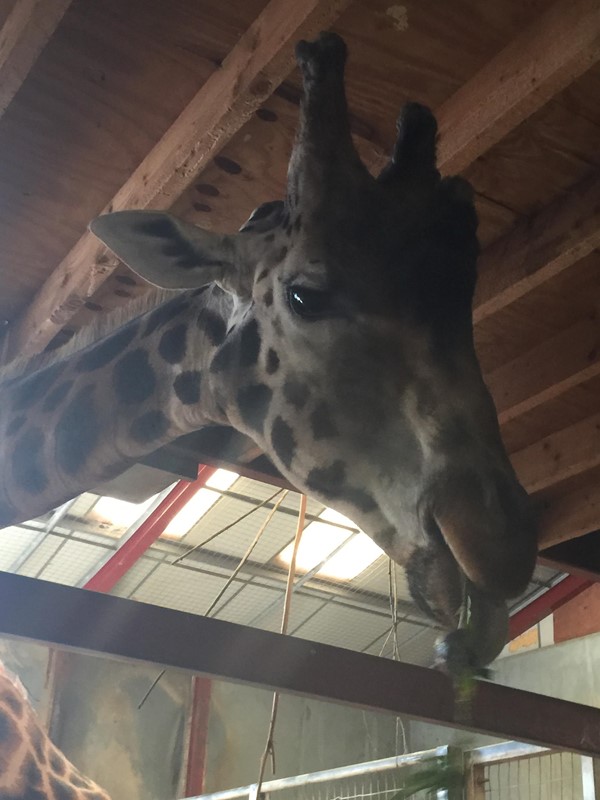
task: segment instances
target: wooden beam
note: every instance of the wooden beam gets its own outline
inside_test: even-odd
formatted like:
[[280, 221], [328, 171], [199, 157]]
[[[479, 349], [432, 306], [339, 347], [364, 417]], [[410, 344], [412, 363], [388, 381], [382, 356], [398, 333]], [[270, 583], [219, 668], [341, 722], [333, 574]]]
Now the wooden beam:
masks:
[[542, 550], [538, 557], [538, 563], [556, 570], [588, 579], [596, 583], [600, 583], [600, 529], [573, 540], [569, 540]]
[[[290, 0], [271, 0], [231, 51], [220, 68], [205, 83], [178, 118], [104, 209], [108, 211], [129, 208], [168, 208], [206, 165], [256, 111], [292, 69], [294, 44], [299, 38], [312, 36], [332, 23], [350, 0], [307, 0], [301, 3]], [[67, 321], [110, 275], [119, 262], [90, 234], [86, 232], [44, 284], [23, 316], [9, 331], [7, 349], [9, 359], [18, 355], [29, 356], [42, 350]]]
[[286, 692], [398, 716], [405, 715], [428, 722], [595, 756], [600, 755], [600, 709], [477, 680], [468, 703], [459, 703], [450, 678], [438, 671], [202, 616], [3, 572], [0, 576], [0, 634], [12, 637], [28, 637], [61, 649], [71, 649], [137, 662], [142, 661], [277, 691]]
[[[595, 469], [578, 481], [574, 487], [545, 496], [542, 500], [540, 506], [540, 529], [539, 546], [541, 550], [548, 548], [560, 543], [592, 532], [600, 528], [600, 476]], [[534, 502], [537, 498], [533, 494]]]
[[495, 401], [499, 420], [503, 424], [559, 396], [568, 390], [600, 374], [600, 319], [593, 317], [582, 321], [554, 336], [510, 362], [487, 374], [485, 379]]
[[600, 246], [600, 176], [596, 173], [563, 194], [534, 216], [516, 225], [512, 231], [486, 248], [479, 259], [479, 276], [474, 301], [474, 319], [476, 323], [495, 313], [567, 268]]
[[0, 31], [0, 117], [4, 113], [33, 66], [44, 47], [53, 34], [72, 0], [16, 0]]
[[555, 433], [511, 455], [511, 460], [519, 479], [528, 492], [533, 492], [541, 490], [600, 465], [600, 412], [582, 421]]
[[448, 174], [459, 173], [513, 129], [592, 66], [600, 57], [600, 5], [597, 0], [559, 0], [512, 41], [446, 102], [437, 112], [440, 127], [439, 162], [442, 170]]
[[[295, 3], [290, 0], [272, 0], [224, 61], [223, 67], [213, 75], [104, 210], [139, 207], [169, 207], [188, 184], [272, 92], [292, 67], [292, 42], [329, 26], [349, 0], [312, 0], [306, 3]], [[597, 60], [599, 53], [599, 0], [561, 0], [509, 45], [439, 109], [440, 130], [439, 161], [444, 172], [458, 172]], [[8, 357], [38, 353], [113, 271], [118, 262], [88, 234], [83, 236], [42, 287], [23, 316], [9, 330], [7, 346]], [[384, 161], [375, 147], [372, 160], [379, 165]]]

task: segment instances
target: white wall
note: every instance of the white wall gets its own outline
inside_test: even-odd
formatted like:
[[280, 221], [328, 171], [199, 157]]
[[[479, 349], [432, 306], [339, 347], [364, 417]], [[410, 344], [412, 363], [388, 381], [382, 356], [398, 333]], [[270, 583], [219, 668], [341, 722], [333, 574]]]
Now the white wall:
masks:
[[[600, 633], [558, 644], [527, 651], [499, 659], [493, 666], [493, 678], [496, 683], [600, 708]], [[455, 731], [451, 729], [417, 722], [410, 722], [411, 745], [416, 749], [425, 749], [443, 744], [453, 744], [466, 748], [476, 747], [492, 743], [496, 740], [466, 731]]]

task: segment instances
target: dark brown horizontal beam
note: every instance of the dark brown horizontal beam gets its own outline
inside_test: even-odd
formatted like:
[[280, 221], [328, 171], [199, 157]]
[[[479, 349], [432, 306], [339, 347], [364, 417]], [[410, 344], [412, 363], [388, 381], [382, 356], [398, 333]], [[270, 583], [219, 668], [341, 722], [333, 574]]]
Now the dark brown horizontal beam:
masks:
[[538, 495], [532, 495], [539, 510], [539, 537], [538, 541], [540, 549], [546, 549], [558, 544], [590, 533], [600, 528], [600, 494], [598, 490], [600, 479], [597, 469], [579, 476], [572, 482], [557, 486]]
[[399, 715], [407, 715], [421, 720], [595, 756], [600, 756], [600, 710], [481, 681], [469, 708], [456, 708], [451, 682], [440, 672], [200, 616], [0, 572], [0, 634], [34, 639], [55, 646], [136, 661], [143, 661], [223, 679]]
[[558, 544], [541, 551], [538, 557], [538, 563], [551, 568], [588, 579], [597, 583], [600, 582], [600, 529], [584, 535]]

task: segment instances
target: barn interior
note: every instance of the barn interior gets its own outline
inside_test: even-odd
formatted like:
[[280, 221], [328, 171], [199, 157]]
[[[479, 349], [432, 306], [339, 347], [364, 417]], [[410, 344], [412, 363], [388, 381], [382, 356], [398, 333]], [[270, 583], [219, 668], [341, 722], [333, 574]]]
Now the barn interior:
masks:
[[[302, 90], [293, 55], [295, 42], [331, 28], [344, 38], [349, 50], [346, 85], [355, 145], [373, 174], [382, 169], [394, 144], [398, 110], [413, 99], [433, 108], [439, 123], [438, 162], [442, 175], [462, 174], [475, 188], [481, 250], [474, 313], [477, 354], [497, 409], [505, 447], [538, 513], [540, 552], [532, 583], [512, 605], [511, 640], [493, 669], [497, 683], [598, 708], [594, 671], [600, 652], [600, 184], [600, 5], [597, 0], [420, 1], [310, 0], [169, 0], [3, 0], [0, 4], [0, 350], [3, 364], [65, 345], [80, 330], [153, 290], [93, 238], [87, 224], [103, 211], [133, 208], [166, 209], [211, 231], [235, 232], [260, 203], [283, 197]], [[215, 428], [179, 439], [138, 463], [121, 479], [87, 492], [46, 515], [1, 531], [0, 571], [271, 631], [280, 631], [289, 560], [301, 499], [254, 443], [229, 428]], [[138, 698], [151, 686], [158, 669], [70, 654], [50, 658], [46, 646], [5, 640], [0, 656], [24, 677], [58, 744], [92, 770], [115, 797], [188, 797], [254, 783], [270, 710], [271, 692], [210, 680], [211, 689], [169, 669], [136, 718]], [[412, 602], [404, 574], [350, 521], [308, 497], [305, 543], [292, 600], [288, 634], [302, 639], [429, 668], [439, 630]], [[279, 729], [286, 730], [276, 777], [285, 777], [452, 744], [470, 751], [493, 743], [479, 732], [456, 732], [433, 724], [290, 697]], [[478, 797], [587, 797], [591, 750], [571, 745], [566, 759], [521, 776], [518, 791], [502, 771], [477, 785]], [[204, 755], [192, 781], [187, 773], [190, 739], [190, 717], [204, 708]], [[104, 725], [82, 701], [83, 694], [107, 705]], [[540, 776], [555, 769], [566, 777], [548, 788]], [[398, 788], [370, 788], [370, 796], [391, 797]], [[129, 753], [117, 769], [115, 741]], [[124, 741], [145, 742], [142, 756]]]

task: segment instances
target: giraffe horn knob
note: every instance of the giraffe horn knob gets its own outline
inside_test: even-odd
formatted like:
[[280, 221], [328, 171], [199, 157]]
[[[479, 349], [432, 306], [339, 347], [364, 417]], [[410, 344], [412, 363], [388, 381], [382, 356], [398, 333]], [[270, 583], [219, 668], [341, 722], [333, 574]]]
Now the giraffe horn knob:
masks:
[[416, 177], [421, 181], [428, 173], [434, 181], [439, 180], [439, 174], [436, 168], [436, 154], [437, 122], [435, 117], [429, 108], [418, 103], [411, 102], [406, 104], [402, 109], [397, 121], [397, 137], [390, 162], [379, 176], [379, 180], [390, 181], [395, 179], [404, 180]]

